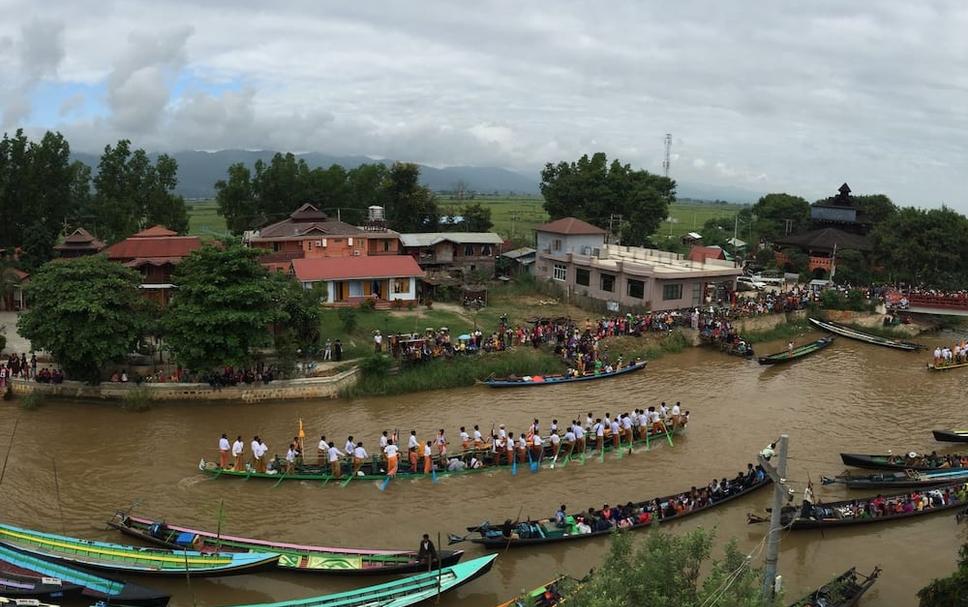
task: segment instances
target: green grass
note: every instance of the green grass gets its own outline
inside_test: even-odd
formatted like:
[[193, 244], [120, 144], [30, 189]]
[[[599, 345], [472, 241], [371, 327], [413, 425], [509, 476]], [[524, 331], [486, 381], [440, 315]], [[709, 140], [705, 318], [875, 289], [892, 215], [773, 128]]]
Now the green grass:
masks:
[[[663, 238], [667, 239], [671, 236], [676, 239], [689, 232], [699, 232], [707, 220], [715, 218], [727, 217], [732, 218], [742, 209], [744, 205], [721, 203], [677, 202], [669, 206], [669, 216], [662, 224], [655, 236], [655, 241], [660, 242]], [[737, 237], [741, 240], [749, 240], [740, 233]]]
[[800, 336], [809, 331], [814, 330], [812, 325], [805, 319], [801, 319], [793, 322], [786, 322], [777, 326], [772, 329], [757, 331], [741, 332], [741, 337], [751, 343], [758, 343], [790, 339]]
[[225, 219], [217, 213], [217, 203], [213, 200], [207, 200], [189, 203], [188, 213], [189, 215], [189, 234], [199, 236], [212, 238], [227, 235], [227, 231]]

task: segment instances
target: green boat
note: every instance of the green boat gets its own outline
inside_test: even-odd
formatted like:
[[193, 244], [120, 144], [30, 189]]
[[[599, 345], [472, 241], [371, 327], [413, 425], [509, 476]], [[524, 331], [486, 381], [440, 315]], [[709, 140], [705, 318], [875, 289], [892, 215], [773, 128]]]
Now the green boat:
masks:
[[137, 547], [86, 540], [51, 534], [0, 524], [0, 543], [25, 553], [45, 559], [69, 565], [125, 573], [184, 576], [216, 576], [240, 574], [274, 568], [281, 555], [275, 553], [222, 553], [208, 554], [195, 551], [179, 551]]
[[758, 358], [759, 365], [770, 365], [780, 363], [789, 362], [814, 353], [829, 346], [833, 341], [835, 337], [824, 337], [810, 343], [785, 351]]
[[[411, 470], [409, 462], [401, 458], [396, 479], [413, 479], [458, 476], [502, 469], [511, 469], [514, 473], [518, 467], [530, 467], [535, 470], [539, 467], [550, 468], [565, 467], [569, 461], [576, 459], [583, 461], [589, 457], [598, 457], [614, 451], [621, 457], [635, 447], [643, 446], [651, 450], [652, 443], [664, 441], [673, 446], [672, 437], [686, 428], [680, 427], [655, 433], [650, 431], [645, 438], [633, 440], [632, 445], [623, 442], [619, 448], [611, 441], [606, 440], [603, 453], [597, 450], [593, 440], [587, 440], [585, 452], [569, 452], [568, 446], [564, 442], [556, 459], [546, 438], [540, 461], [518, 461], [509, 465], [502, 454], [499, 464], [495, 462], [495, 454], [486, 447], [479, 450], [469, 450], [448, 455], [448, 460], [457, 459], [467, 464], [475, 455], [483, 463], [480, 468], [465, 467], [458, 470], [435, 470], [429, 473]], [[270, 462], [268, 471], [264, 473], [256, 472], [247, 464], [243, 471], [219, 467], [216, 462], [208, 462], [203, 459], [198, 464], [199, 470], [217, 478], [222, 477], [264, 479], [276, 481], [277, 484], [287, 480], [316, 481], [325, 486], [331, 482], [344, 485], [353, 480], [386, 481], [386, 463], [374, 455], [363, 464], [356, 476], [352, 476], [352, 465], [344, 460], [342, 464], [342, 476], [335, 478], [327, 465], [310, 464], [296, 465], [292, 473], [285, 473], [285, 462], [277, 457]]]
[[491, 554], [461, 564], [392, 581], [386, 583], [340, 593], [295, 600], [270, 603], [250, 604], [242, 607], [405, 607], [426, 601], [469, 582], [483, 575], [489, 571], [498, 554]]
[[503, 603], [496, 607], [555, 607], [566, 603], [568, 597], [577, 590], [576, 580], [563, 576], [555, 579], [541, 586]]

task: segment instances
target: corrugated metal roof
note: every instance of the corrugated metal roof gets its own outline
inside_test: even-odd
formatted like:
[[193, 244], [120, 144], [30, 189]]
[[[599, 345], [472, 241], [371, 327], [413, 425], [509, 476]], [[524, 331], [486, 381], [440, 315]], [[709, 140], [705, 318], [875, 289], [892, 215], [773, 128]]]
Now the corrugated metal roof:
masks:
[[439, 233], [418, 233], [400, 234], [399, 238], [403, 247], [414, 247], [433, 246], [441, 242], [452, 242], [456, 244], [490, 244], [499, 245], [503, 243], [503, 239], [499, 235], [489, 232], [447, 232]]

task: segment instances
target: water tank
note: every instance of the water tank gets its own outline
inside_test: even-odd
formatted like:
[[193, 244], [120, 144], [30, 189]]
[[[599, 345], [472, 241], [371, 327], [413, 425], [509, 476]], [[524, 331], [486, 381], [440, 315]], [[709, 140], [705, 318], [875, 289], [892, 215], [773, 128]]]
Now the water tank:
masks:
[[381, 206], [373, 205], [368, 207], [368, 221], [382, 221], [384, 218], [384, 208]]

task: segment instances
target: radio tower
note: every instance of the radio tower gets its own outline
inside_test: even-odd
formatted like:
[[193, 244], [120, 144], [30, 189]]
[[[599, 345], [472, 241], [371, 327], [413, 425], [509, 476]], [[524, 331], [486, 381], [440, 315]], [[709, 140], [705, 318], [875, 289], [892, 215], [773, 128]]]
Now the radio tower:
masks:
[[668, 179], [671, 162], [671, 153], [672, 137], [670, 133], [666, 133], [664, 140], [664, 159], [662, 164], [664, 172], [664, 176]]

